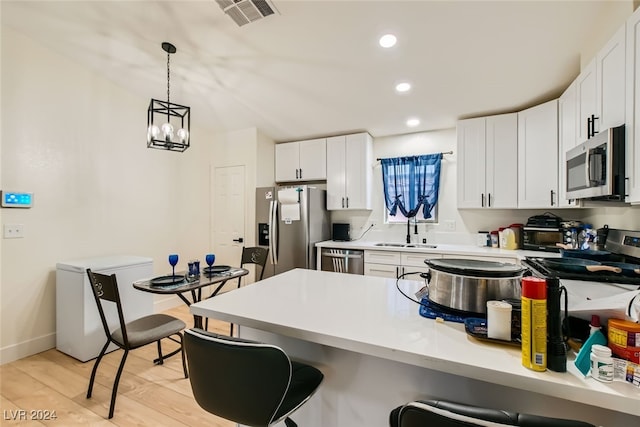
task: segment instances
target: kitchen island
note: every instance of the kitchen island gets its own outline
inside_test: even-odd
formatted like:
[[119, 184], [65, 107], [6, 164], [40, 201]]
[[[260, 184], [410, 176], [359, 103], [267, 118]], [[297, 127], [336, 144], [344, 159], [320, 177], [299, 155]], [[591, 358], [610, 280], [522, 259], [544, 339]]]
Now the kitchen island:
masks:
[[[569, 361], [567, 373], [529, 371], [521, 366], [520, 348], [479, 341], [466, 335], [463, 324], [437, 321], [419, 316], [418, 306], [400, 293], [393, 279], [296, 269], [193, 305], [192, 314], [238, 323], [240, 336], [281, 345], [290, 355], [314, 364], [325, 373], [325, 380], [318, 393], [293, 417], [303, 426], [388, 426], [388, 413], [395, 407], [410, 400], [428, 398], [445, 399], [475, 405], [550, 416], [577, 419], [608, 427], [625, 427], [640, 424], [640, 390], [624, 383], [602, 383], [581, 376]], [[399, 287], [408, 295], [412, 295], [422, 283], [400, 280]]]

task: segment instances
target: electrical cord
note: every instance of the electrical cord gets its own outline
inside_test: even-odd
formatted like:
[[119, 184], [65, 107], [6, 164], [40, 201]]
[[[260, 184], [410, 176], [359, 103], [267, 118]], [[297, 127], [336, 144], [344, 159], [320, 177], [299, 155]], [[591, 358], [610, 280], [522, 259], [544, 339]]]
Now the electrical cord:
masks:
[[417, 272], [409, 272], [401, 274], [396, 280], [396, 287], [399, 292], [405, 297], [411, 301], [419, 305], [424, 307], [429, 308], [430, 306], [415, 299], [411, 297], [402, 291], [399, 286], [399, 280], [403, 279], [405, 276], [415, 274], [419, 274], [425, 281], [425, 285], [428, 277], [428, 273], [415, 271]]
[[361, 236], [355, 239], [352, 239], [352, 241], [356, 241], [361, 239], [367, 232], [373, 228], [375, 224], [371, 224], [369, 228], [363, 232]]

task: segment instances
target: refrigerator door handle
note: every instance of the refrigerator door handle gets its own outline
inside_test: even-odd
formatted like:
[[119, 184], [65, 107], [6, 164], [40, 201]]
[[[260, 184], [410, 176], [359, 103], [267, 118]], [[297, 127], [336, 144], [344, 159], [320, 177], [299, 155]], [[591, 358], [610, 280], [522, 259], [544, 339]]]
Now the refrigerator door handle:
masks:
[[271, 264], [276, 265], [277, 263], [277, 245], [276, 240], [278, 235], [277, 224], [277, 201], [270, 201], [269, 216], [269, 249]]

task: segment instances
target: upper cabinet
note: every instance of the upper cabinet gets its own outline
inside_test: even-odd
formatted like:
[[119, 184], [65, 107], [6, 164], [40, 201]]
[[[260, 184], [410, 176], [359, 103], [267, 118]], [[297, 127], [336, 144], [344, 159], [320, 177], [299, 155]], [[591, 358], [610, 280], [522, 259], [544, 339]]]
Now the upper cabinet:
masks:
[[275, 178], [276, 182], [311, 181], [324, 180], [327, 178], [327, 167], [326, 138], [317, 139], [285, 143], [275, 145]]
[[566, 199], [566, 175], [565, 171], [566, 167], [566, 152], [578, 144], [578, 138], [577, 134], [578, 130], [577, 103], [577, 81], [574, 81], [565, 91], [558, 100], [558, 204], [559, 208], [581, 207], [581, 201], [573, 199]]
[[457, 196], [458, 208], [517, 208], [518, 200], [517, 196], [518, 128], [518, 117], [516, 113], [462, 120], [457, 122], [458, 185]]
[[626, 111], [626, 126], [625, 128], [627, 137], [626, 156], [627, 191], [628, 197], [626, 201], [635, 204], [640, 204], [640, 9], [636, 9], [627, 22], [626, 27], [627, 58], [626, 79], [627, 88]]
[[613, 127], [619, 126], [625, 123], [625, 73], [626, 37], [625, 26], [622, 26], [598, 53], [594, 59], [583, 69], [576, 80], [577, 88], [578, 130], [578, 142], [583, 142], [599, 131]]
[[327, 138], [326, 143], [327, 156], [330, 160], [327, 165], [327, 209], [332, 210], [354, 209], [367, 210], [372, 209], [371, 197], [372, 175], [372, 139], [368, 132]]
[[522, 111], [518, 113], [518, 208], [558, 208], [558, 100], [553, 100]]

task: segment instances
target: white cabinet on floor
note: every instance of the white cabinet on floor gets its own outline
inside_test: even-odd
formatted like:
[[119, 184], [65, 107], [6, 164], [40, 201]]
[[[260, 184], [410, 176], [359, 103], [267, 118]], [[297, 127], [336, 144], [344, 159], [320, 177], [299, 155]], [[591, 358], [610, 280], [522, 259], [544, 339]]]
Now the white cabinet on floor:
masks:
[[327, 209], [332, 210], [354, 209], [367, 210], [372, 209], [371, 195], [372, 177], [372, 139], [368, 132], [327, 138], [326, 143], [327, 156], [330, 160], [327, 164]]
[[558, 100], [553, 100], [528, 109], [518, 113], [518, 208], [547, 208], [558, 207]]
[[577, 207], [581, 207], [581, 201], [573, 199], [566, 199], [566, 152], [577, 145], [578, 141], [577, 132], [578, 128], [577, 111], [577, 81], [574, 81], [565, 91], [558, 100], [558, 144], [559, 148], [558, 153], [558, 207], [564, 208]]
[[627, 185], [626, 194], [628, 194], [627, 202], [634, 204], [640, 204], [640, 9], [636, 9], [626, 24], [627, 40], [627, 63], [626, 80], [627, 84], [626, 115], [626, 132], [627, 136], [626, 155], [626, 167]]
[[518, 117], [516, 113], [499, 115], [458, 121], [457, 127], [458, 183], [457, 198], [458, 208], [518, 208], [517, 186], [518, 174], [517, 170], [518, 164]]
[[313, 181], [320, 180], [325, 180], [327, 176], [326, 147], [326, 138], [317, 139], [285, 143], [275, 145], [275, 182]]
[[613, 127], [619, 126], [625, 123], [625, 91], [626, 35], [624, 24], [599, 52], [596, 56], [581, 72], [576, 80], [577, 86], [578, 128], [578, 142], [584, 142], [599, 131]]

